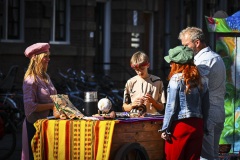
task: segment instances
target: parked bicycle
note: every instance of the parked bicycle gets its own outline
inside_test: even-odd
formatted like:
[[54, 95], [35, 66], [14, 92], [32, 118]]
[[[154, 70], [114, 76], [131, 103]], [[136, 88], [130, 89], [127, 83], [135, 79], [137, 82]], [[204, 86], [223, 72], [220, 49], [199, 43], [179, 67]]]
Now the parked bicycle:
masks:
[[0, 103], [0, 151], [1, 149], [0, 159], [6, 159], [10, 157], [14, 151], [16, 147], [16, 135], [17, 129], [13, 121], [11, 121], [15, 118], [15, 114], [19, 114], [19, 110], [14, 108], [8, 107], [10, 106], [5, 106], [4, 104]]
[[113, 109], [116, 111], [122, 111], [122, 104], [123, 100], [122, 96], [124, 92], [120, 90], [115, 88], [114, 83], [111, 79], [111, 78], [105, 75], [101, 77], [96, 77], [93, 75], [88, 75], [82, 70], [79, 72], [73, 69], [69, 68], [66, 72], [67, 73], [63, 73], [59, 68], [58, 73], [59, 75], [62, 80], [62, 84], [60, 85], [56, 85], [57, 87], [55, 88], [60, 89], [64, 88], [65, 89], [65, 93], [75, 93], [74, 95], [83, 99], [84, 99], [84, 92], [89, 91], [97, 91], [98, 93], [98, 99], [105, 98], [107, 97], [112, 103]]
[[0, 93], [0, 107], [3, 106], [5, 106], [14, 110], [16, 110], [19, 112], [15, 112], [14, 115], [11, 116], [12, 120], [12, 121], [17, 128], [22, 127], [22, 125], [25, 115], [24, 116], [24, 111], [17, 106], [17, 103], [20, 104], [24, 102], [21, 102], [22, 96], [23, 95], [11, 93]]
[[13, 65], [9, 70], [5, 77], [1, 71], [0, 88], [0, 106], [3, 106], [8, 107], [14, 110], [18, 110], [18, 112], [16, 112], [10, 117], [12, 118], [11, 120], [17, 127], [21, 127], [25, 116], [24, 115], [23, 99], [23, 95], [21, 92], [14, 90], [15, 84], [15, 78], [18, 70], [18, 66], [17, 65]]
[[53, 81], [55, 87], [56, 87], [58, 94], [64, 94], [68, 95], [68, 96], [70, 100], [76, 108], [80, 111], [84, 110], [83, 109], [84, 104], [83, 95], [84, 94], [82, 90], [79, 90], [74, 82], [69, 76], [65, 74], [59, 69], [58, 72], [59, 77], [61, 82], [59, 83]]

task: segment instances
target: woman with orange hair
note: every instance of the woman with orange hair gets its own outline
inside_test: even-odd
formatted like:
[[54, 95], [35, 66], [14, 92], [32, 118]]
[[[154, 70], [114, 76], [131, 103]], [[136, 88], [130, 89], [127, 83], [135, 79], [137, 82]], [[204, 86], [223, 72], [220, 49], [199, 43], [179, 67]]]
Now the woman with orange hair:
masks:
[[162, 129], [161, 128], [162, 133], [161, 137], [166, 140], [165, 147], [166, 160], [187, 160], [185, 159], [192, 160], [200, 159], [202, 144], [203, 135], [205, 130], [204, 129], [204, 120], [207, 116], [209, 105], [209, 98], [207, 84], [207, 80], [201, 77], [199, 72], [197, 68], [193, 62], [193, 52], [190, 48], [182, 46], [178, 46], [174, 48], [169, 50], [169, 55], [164, 57], [167, 62], [170, 63], [171, 69], [168, 78], [169, 82], [167, 90], [167, 100], [164, 119]]

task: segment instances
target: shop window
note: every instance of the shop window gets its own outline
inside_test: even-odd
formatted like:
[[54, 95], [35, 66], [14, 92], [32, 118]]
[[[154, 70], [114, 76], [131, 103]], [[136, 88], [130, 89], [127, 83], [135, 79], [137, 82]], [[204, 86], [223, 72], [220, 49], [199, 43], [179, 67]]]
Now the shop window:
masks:
[[69, 44], [70, 39], [69, 36], [70, 35], [69, 30], [70, 11], [70, 5], [68, 0], [52, 0], [53, 5], [52, 19], [51, 38], [51, 43], [55, 43], [64, 44], [64, 43]]
[[10, 42], [23, 41], [23, 34], [24, 30], [23, 29], [23, 19], [24, 15], [23, 8], [23, 2], [25, 1], [19, 0], [1, 0], [0, 3], [0, 41], [3, 42]]

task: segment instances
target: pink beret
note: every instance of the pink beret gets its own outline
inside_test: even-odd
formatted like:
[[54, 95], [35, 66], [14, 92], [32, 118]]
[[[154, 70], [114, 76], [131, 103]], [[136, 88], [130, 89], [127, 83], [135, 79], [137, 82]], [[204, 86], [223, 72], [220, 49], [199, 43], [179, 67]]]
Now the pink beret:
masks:
[[24, 53], [26, 57], [30, 58], [34, 55], [37, 55], [43, 53], [49, 52], [50, 45], [47, 43], [36, 43], [32, 45], [28, 47], [27, 47]]

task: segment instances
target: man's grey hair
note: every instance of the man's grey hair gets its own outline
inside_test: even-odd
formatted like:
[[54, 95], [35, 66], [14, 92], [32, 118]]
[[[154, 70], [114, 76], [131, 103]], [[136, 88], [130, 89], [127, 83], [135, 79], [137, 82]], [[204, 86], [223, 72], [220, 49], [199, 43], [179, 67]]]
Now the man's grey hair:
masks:
[[205, 42], [205, 37], [203, 32], [202, 29], [195, 27], [187, 27], [186, 29], [182, 30], [179, 34], [179, 35], [178, 39], [181, 40], [182, 40], [185, 35], [188, 34], [190, 39], [192, 40], [190, 41], [193, 41], [197, 39], [198, 39], [202, 42]]

